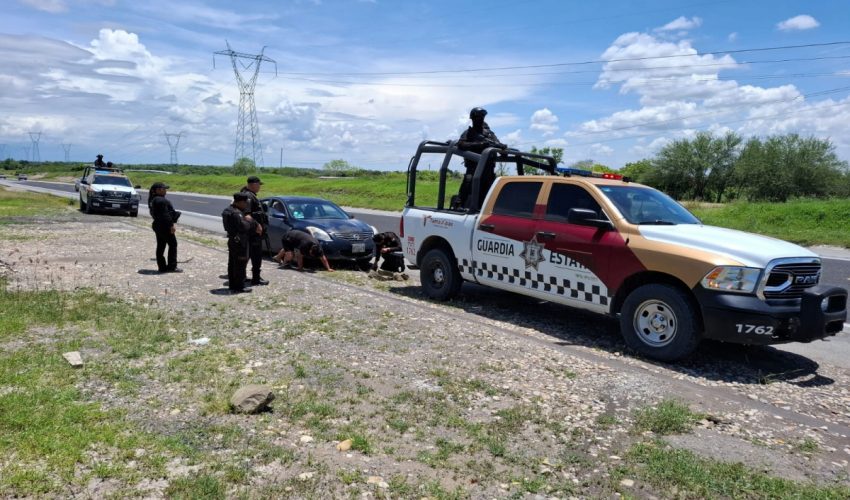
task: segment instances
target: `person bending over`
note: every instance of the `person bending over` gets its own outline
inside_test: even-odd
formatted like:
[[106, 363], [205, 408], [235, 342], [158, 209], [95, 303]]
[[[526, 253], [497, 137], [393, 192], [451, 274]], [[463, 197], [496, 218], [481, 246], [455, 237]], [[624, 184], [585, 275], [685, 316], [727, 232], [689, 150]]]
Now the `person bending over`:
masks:
[[303, 271], [304, 256], [319, 259], [327, 271], [332, 272], [333, 270], [324, 254], [320, 244], [311, 234], [297, 229], [292, 229], [286, 233], [282, 239], [282, 250], [273, 258], [283, 266], [285, 266], [295, 259], [298, 271]]

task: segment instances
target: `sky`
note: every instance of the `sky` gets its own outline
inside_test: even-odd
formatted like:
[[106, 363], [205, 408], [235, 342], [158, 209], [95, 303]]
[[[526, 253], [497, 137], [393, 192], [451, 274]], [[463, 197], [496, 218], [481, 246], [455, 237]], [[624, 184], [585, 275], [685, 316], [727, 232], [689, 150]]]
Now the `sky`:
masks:
[[[721, 134], [731, 130], [746, 137], [796, 133], [832, 140], [841, 159], [850, 160], [850, 2], [839, 0], [811, 2], [779, 0], [531, 1], [294, 0], [254, 1], [5, 0], [0, 28], [0, 156], [34, 160], [31, 134], [36, 137], [41, 161], [63, 161], [67, 147], [71, 161], [91, 162], [98, 153], [119, 164], [169, 163], [171, 151], [164, 134], [181, 134], [177, 152], [180, 164], [231, 165], [234, 160], [240, 94], [230, 57], [213, 54], [230, 48], [244, 54], [263, 54], [274, 62], [262, 62], [254, 93], [264, 167], [283, 165], [317, 168], [335, 158], [366, 169], [404, 170], [420, 141], [454, 139], [469, 125], [468, 111], [477, 105], [488, 109], [487, 121], [502, 142], [519, 149], [563, 147], [565, 164], [588, 159], [616, 168], [652, 156], [667, 143], [705, 131]], [[239, 65], [249, 79], [254, 68]]]

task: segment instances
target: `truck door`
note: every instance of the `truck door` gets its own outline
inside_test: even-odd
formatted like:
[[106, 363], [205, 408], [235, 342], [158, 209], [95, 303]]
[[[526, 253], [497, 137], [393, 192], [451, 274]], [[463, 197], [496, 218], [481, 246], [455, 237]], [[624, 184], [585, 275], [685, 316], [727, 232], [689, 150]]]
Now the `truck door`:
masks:
[[[513, 180], [501, 185], [494, 201], [488, 203], [492, 208], [486, 207], [473, 231], [472, 246], [472, 263], [467, 263], [478, 282], [499, 288], [513, 290], [526, 287], [529, 277], [524, 263], [529, 243], [535, 239], [535, 219], [542, 209], [538, 202], [544, 182], [537, 180]], [[530, 251], [534, 252], [536, 247], [532, 246]], [[466, 263], [460, 262], [461, 267]]]
[[600, 205], [584, 187], [569, 183], [553, 183], [549, 192], [543, 216], [536, 224], [538, 240], [546, 247], [546, 261], [539, 266], [543, 275], [554, 277], [554, 286], [546, 287], [545, 291], [556, 296], [562, 302], [607, 313], [610, 300], [605, 282], [609, 272], [612, 245], [622, 240], [614, 230], [568, 223], [568, 212], [573, 208], [594, 210], [600, 219], [608, 219]]

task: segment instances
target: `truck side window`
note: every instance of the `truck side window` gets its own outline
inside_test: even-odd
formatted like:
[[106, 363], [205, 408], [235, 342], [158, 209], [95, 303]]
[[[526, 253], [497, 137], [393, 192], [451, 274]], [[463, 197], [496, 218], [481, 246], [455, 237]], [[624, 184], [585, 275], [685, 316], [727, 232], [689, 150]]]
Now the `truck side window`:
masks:
[[536, 203], [542, 184], [539, 182], [512, 182], [507, 184], [502, 188], [494, 205], [493, 212], [495, 214], [529, 218], [532, 217]]
[[545, 216], [545, 220], [560, 222], [566, 222], [569, 210], [573, 208], [589, 209], [595, 211], [600, 218], [606, 218], [600, 206], [592, 196], [583, 188], [579, 186], [571, 184], [561, 184], [557, 183], [552, 185], [550, 193]]

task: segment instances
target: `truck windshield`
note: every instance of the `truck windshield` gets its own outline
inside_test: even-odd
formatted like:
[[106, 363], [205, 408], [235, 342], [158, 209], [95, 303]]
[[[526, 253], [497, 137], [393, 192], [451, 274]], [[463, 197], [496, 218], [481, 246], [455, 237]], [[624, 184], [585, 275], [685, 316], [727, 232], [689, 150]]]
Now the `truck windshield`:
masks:
[[113, 185], [118, 186], [131, 187], [130, 181], [126, 178], [122, 177], [104, 176], [95, 176], [93, 184], [102, 185]]
[[698, 224], [702, 223], [694, 215], [674, 200], [662, 192], [650, 188], [633, 186], [612, 186], [604, 185], [599, 187], [600, 191], [613, 203], [628, 221], [633, 224], [658, 225]]

